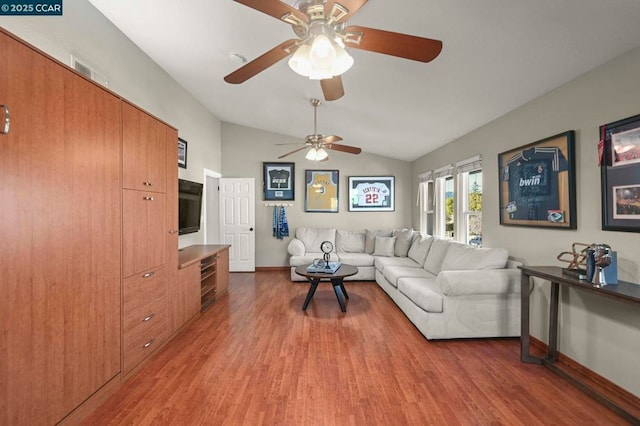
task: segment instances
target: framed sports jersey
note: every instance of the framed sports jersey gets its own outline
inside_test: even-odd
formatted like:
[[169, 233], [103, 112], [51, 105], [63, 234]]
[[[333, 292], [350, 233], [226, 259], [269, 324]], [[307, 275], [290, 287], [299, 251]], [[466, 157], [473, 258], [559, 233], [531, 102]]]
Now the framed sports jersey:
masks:
[[600, 137], [604, 143], [603, 150], [603, 160], [601, 164], [602, 223], [602, 230], [640, 232], [640, 115], [638, 115], [600, 126]]
[[339, 210], [338, 201], [339, 179], [339, 170], [305, 170], [305, 212], [314, 212], [337, 213]]
[[295, 163], [277, 162], [269, 163], [263, 162], [263, 192], [265, 201], [284, 200], [294, 200], [295, 194], [294, 187], [295, 175]]
[[577, 229], [576, 203], [575, 154], [574, 155], [575, 131], [568, 131], [503, 153], [498, 154], [499, 172], [499, 187], [500, 221], [501, 225], [529, 226], [562, 229]]
[[395, 176], [352, 176], [348, 178], [349, 184], [349, 211], [394, 211], [395, 207], [394, 201], [395, 193]]

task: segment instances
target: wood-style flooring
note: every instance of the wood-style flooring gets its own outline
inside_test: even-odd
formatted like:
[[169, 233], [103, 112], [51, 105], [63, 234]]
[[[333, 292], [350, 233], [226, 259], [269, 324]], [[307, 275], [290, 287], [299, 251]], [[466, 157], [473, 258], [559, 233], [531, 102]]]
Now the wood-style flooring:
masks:
[[229, 292], [152, 358], [115, 394], [86, 420], [86, 424], [179, 425], [439, 425], [605, 425], [626, 424], [621, 418], [545, 368], [519, 362], [519, 339], [493, 339], [438, 341], [427, 341], [374, 282], [345, 283], [349, 296], [346, 314], [341, 312], [330, 284], [321, 283], [306, 312], [301, 309], [309, 284], [290, 282], [288, 272], [259, 272], [254, 274], [231, 273]]

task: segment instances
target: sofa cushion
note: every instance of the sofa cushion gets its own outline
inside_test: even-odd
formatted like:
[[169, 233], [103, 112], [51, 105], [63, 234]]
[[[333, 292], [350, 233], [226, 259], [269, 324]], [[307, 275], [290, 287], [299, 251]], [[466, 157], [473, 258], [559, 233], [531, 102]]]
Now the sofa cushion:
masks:
[[374, 265], [378, 271], [383, 272], [386, 266], [402, 266], [407, 267], [422, 268], [422, 265], [417, 263], [408, 257], [404, 258], [396, 257], [375, 257]]
[[408, 252], [408, 257], [416, 262], [420, 265], [424, 265], [425, 260], [432, 244], [434, 239], [432, 236], [427, 236], [414, 239]]
[[336, 232], [335, 228], [310, 228], [302, 227], [296, 229], [296, 238], [302, 241], [305, 247], [305, 252], [321, 252], [320, 246], [323, 241], [330, 241], [335, 247], [335, 238]]
[[388, 237], [392, 237], [392, 230], [383, 230], [385, 229], [377, 230], [373, 230], [365, 229], [365, 253], [373, 254], [375, 247], [375, 236]]
[[435, 275], [437, 275], [442, 269], [442, 264], [445, 257], [448, 249], [451, 244], [455, 244], [455, 242], [448, 240], [438, 238], [434, 238], [425, 260], [424, 269], [425, 269]]
[[427, 312], [442, 313], [443, 311], [443, 298], [436, 281], [435, 278], [426, 279], [422, 278], [405, 277], [398, 280], [398, 290], [408, 298], [416, 305]]
[[370, 254], [362, 253], [338, 253], [339, 261], [343, 263], [359, 267], [363, 267], [368, 266], [370, 267], [374, 265], [374, 256]]
[[422, 268], [418, 268], [398, 266], [386, 266], [383, 272], [383, 275], [392, 285], [397, 287], [397, 282], [400, 278], [407, 277], [434, 278], [434, 276], [427, 271]]
[[340, 253], [364, 253], [365, 249], [365, 233], [362, 231], [354, 231], [342, 230], [338, 229], [336, 232], [336, 251]]
[[396, 237], [375, 237], [375, 248], [373, 254], [375, 256], [385, 256], [390, 257], [394, 256], [394, 249]]
[[293, 256], [301, 256], [305, 254], [305, 249], [304, 245], [301, 241], [296, 238], [293, 238], [289, 243], [287, 249], [289, 254]]
[[476, 248], [471, 246], [460, 244], [452, 244], [449, 248], [445, 257], [442, 263], [442, 271], [465, 270], [500, 269], [505, 267], [508, 259], [508, 251], [503, 248]]
[[408, 252], [412, 242], [414, 234], [414, 231], [410, 229], [404, 229], [402, 230], [395, 230], [392, 235], [396, 238], [394, 249], [394, 255], [397, 257], [407, 257]]

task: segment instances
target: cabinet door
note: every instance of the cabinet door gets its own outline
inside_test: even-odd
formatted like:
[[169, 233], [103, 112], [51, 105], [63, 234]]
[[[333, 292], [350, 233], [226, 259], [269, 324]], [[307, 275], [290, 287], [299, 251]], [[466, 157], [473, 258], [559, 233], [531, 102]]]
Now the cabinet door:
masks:
[[121, 212], [120, 101], [110, 94], [0, 31], [0, 102], [10, 108], [11, 126], [9, 135], [0, 135], [0, 233], [2, 240], [0, 247], [0, 391], [0, 424], [54, 424], [120, 372], [120, 254]]
[[123, 226], [122, 239], [123, 243], [122, 276], [126, 277], [166, 263], [167, 238], [166, 217], [166, 195], [164, 194], [124, 189], [123, 194]]
[[177, 331], [181, 327], [190, 319], [200, 311], [200, 266], [198, 262], [178, 271], [178, 281], [175, 286], [169, 288], [170, 299], [170, 311], [171, 327], [172, 333]]
[[151, 116], [123, 101], [122, 125], [123, 161], [123, 188], [158, 192], [166, 192], [166, 157], [167, 153], [166, 142], [166, 125]]
[[229, 277], [229, 250], [230, 249], [226, 248], [217, 254], [217, 273], [216, 277], [217, 281], [217, 291], [218, 295], [222, 295], [228, 291]]

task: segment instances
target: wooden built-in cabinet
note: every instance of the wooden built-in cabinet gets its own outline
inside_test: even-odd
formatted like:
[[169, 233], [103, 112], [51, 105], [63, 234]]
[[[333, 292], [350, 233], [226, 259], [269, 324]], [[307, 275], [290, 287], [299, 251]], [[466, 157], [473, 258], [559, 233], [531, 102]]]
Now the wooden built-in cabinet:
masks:
[[170, 326], [173, 334], [177, 331], [192, 318], [200, 312], [201, 304], [200, 287], [200, 279], [201, 273], [199, 263], [195, 263], [178, 270], [178, 278], [177, 285], [170, 286], [170, 291], [171, 295], [170, 300]]

